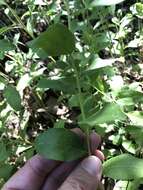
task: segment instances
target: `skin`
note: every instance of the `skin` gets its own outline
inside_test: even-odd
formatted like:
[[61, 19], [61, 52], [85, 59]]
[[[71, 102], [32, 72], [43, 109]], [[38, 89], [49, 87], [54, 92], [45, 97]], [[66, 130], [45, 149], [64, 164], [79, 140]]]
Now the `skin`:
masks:
[[[91, 149], [93, 156], [88, 157], [82, 160], [77, 160], [70, 162], [63, 162], [51, 160], [47, 160], [39, 155], [36, 155], [29, 160], [27, 162], [23, 167], [14, 174], [4, 186], [1, 190], [68, 190], [96, 190], [99, 186], [102, 173], [102, 164], [101, 162], [104, 158], [103, 154], [97, 149], [100, 143], [100, 137], [96, 133], [92, 133], [90, 137], [91, 145]], [[75, 131], [81, 138], [85, 138], [81, 131], [77, 128]]]

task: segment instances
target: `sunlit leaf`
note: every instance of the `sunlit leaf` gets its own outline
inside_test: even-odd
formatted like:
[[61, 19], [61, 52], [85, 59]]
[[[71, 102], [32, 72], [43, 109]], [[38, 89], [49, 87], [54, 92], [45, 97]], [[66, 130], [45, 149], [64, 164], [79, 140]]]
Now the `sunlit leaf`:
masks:
[[0, 5], [5, 5], [6, 4], [5, 0], [0, 0]]
[[143, 126], [143, 112], [139, 111], [134, 111], [126, 114], [128, 115], [128, 116], [132, 123], [133, 124], [139, 126]]
[[131, 180], [143, 177], [143, 170], [140, 168], [143, 168], [143, 159], [140, 159], [128, 154], [124, 154], [112, 158], [106, 161], [103, 166], [103, 172], [106, 177], [109, 177], [114, 179], [123, 180]]
[[98, 76], [98, 75], [102, 76], [101, 75], [113, 76], [114, 75], [114, 71], [113, 64], [115, 61], [115, 59], [103, 59], [99, 58], [96, 54], [94, 55], [92, 55], [89, 59], [89, 65], [85, 71], [83, 71], [83, 74], [90, 76], [94, 75], [93, 76], [94, 78]]
[[92, 6], [108, 6], [118, 4], [126, 0], [94, 0], [91, 2]]
[[18, 26], [16, 26], [10, 25], [12, 26], [8, 26], [0, 28], [0, 35], [8, 31], [9, 30], [11, 30], [15, 28], [18, 28]]
[[139, 180], [127, 181], [121, 181], [121, 180], [117, 182], [116, 183], [113, 190], [139, 190], [140, 183], [142, 182], [142, 179], [137, 179]]
[[122, 145], [127, 152], [134, 154], [136, 153], [136, 148], [135, 143], [134, 145], [131, 141], [127, 140], [123, 140]]
[[137, 2], [139, 3], [136, 3], [130, 8], [132, 12], [132, 14], [136, 15], [137, 17], [143, 19], [143, 3]]
[[92, 62], [88, 69], [86, 70], [92, 70], [99, 69], [105, 67], [112, 66], [112, 65], [115, 61], [115, 59], [107, 59], [95, 58]]
[[36, 5], [42, 5], [42, 6], [47, 4], [43, 1], [45, 0], [35, 0], [34, 3]]
[[94, 114], [92, 115], [84, 121], [82, 122], [80, 122], [86, 124], [90, 126], [94, 126], [98, 124], [109, 123], [113, 123], [117, 120], [124, 120], [126, 119], [126, 115], [124, 114], [119, 106], [120, 105], [118, 105], [114, 103], [108, 103], [104, 105], [103, 108]]
[[21, 77], [18, 82], [17, 87], [17, 89], [21, 95], [22, 96], [23, 95], [23, 91], [28, 85], [29, 87], [30, 81], [31, 83], [32, 78], [27, 72], [25, 75], [21, 76]]

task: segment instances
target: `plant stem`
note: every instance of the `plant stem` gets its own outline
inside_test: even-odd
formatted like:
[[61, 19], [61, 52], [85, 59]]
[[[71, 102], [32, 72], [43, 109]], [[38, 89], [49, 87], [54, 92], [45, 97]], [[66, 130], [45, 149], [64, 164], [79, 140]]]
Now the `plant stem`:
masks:
[[[75, 73], [76, 77], [76, 83], [78, 91], [78, 96], [80, 107], [82, 118], [83, 122], [86, 118], [83, 105], [83, 101], [81, 89], [80, 80], [79, 74], [74, 63], [73, 64], [72, 62]], [[91, 153], [90, 138], [90, 131], [88, 127], [87, 126], [85, 131], [86, 135], [86, 139], [88, 151], [88, 154], [90, 157]]]
[[26, 31], [25, 32], [29, 34], [30, 38], [31, 36], [33, 40], [34, 36], [29, 32], [24, 24], [21, 20], [20, 18], [12, 8], [6, 3], [6, 5], [11, 12], [12, 14], [20, 25], [22, 27], [20, 28], [24, 28], [22, 29]]
[[[81, 112], [81, 113], [83, 121], [86, 119], [83, 105], [83, 101], [81, 89], [79, 77], [78, 72], [79, 71], [75, 70], [76, 76], [76, 82], [78, 90], [78, 96]], [[86, 127], [86, 132], [85, 130], [86, 134], [86, 138], [88, 151], [88, 155], [90, 156], [91, 155], [91, 151], [90, 148], [91, 150], [90, 143], [90, 132], [88, 127]]]
[[[86, 119], [83, 105], [82, 93], [81, 90], [80, 79], [79, 74], [76, 67], [74, 63], [74, 59], [72, 63], [75, 73], [76, 77], [76, 83], [78, 91], [78, 96], [80, 107], [82, 118], [82, 120], [85, 120]], [[87, 143], [88, 154], [90, 157], [91, 153], [90, 138], [90, 132], [88, 127], [87, 126], [85, 131], [86, 135], [86, 139]], [[71, 21], [70, 10], [68, 0], [64, 0], [64, 2], [68, 15], [68, 27], [70, 31], [71, 29]]]
[[129, 180], [127, 183], [126, 190], [128, 190], [129, 184]]
[[[94, 86], [89, 83], [87, 84], [89, 85], [96, 90], [98, 91], [96, 92], [98, 92], [104, 96], [108, 99], [112, 101], [113, 102], [118, 105], [118, 102], [116, 100], [109, 96], [105, 93], [101, 91], [101, 90]], [[121, 112], [124, 113], [128, 118], [128, 116], [120, 107], [119, 105], [119, 107]]]
[[71, 20], [70, 11], [69, 4], [68, 0], [64, 0], [65, 7], [67, 11], [68, 15], [68, 27], [70, 31], [71, 29]]

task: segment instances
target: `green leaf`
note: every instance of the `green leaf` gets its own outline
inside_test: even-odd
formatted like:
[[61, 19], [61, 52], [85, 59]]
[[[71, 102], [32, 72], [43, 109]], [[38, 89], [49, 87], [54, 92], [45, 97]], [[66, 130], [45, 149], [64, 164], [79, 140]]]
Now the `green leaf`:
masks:
[[44, 32], [36, 39], [28, 43], [29, 47], [33, 48], [31, 49], [37, 49], [39, 52], [40, 48], [42, 50], [50, 56], [57, 56], [65, 54], [69, 54], [73, 52], [75, 48], [75, 40], [74, 36], [68, 29], [68, 28], [61, 24], [54, 24], [49, 27], [46, 32]]
[[143, 137], [142, 139], [143, 135], [143, 128], [138, 126], [133, 126], [135, 125], [131, 126], [133, 125], [126, 127], [126, 131], [130, 134], [133, 140], [141, 147], [143, 146]]
[[114, 179], [123, 180], [131, 180], [141, 178], [143, 177], [143, 169], [142, 171], [143, 165], [143, 159], [140, 159], [133, 156], [129, 154], [124, 154], [112, 158], [107, 161], [103, 164], [103, 172], [106, 177], [109, 177]]
[[1, 50], [0, 55], [0, 60], [3, 60], [5, 57], [4, 51], [3, 53]]
[[96, 35], [92, 35], [86, 31], [84, 34], [84, 37], [86, 42], [92, 49], [92, 51], [93, 49], [95, 53], [97, 53], [101, 50], [105, 48], [110, 45], [110, 41], [109, 38], [106, 33], [97, 33]]
[[117, 95], [118, 99], [121, 98], [121, 99], [124, 98], [130, 97], [134, 102], [135, 103], [143, 102], [143, 93], [139, 91], [129, 88], [131, 87], [126, 86], [124, 87], [119, 91]]
[[11, 175], [13, 168], [13, 166], [9, 164], [3, 164], [1, 165], [0, 166], [0, 178], [3, 178], [4, 180], [8, 180], [8, 179]]
[[117, 100], [117, 103], [122, 106], [130, 106], [135, 104], [133, 100], [133, 98], [129, 97], [125, 98], [122, 98]]
[[83, 105], [85, 113], [87, 116], [89, 115], [91, 110], [93, 110], [93, 108], [95, 105], [95, 96], [91, 95], [90, 97], [89, 95], [84, 97], [83, 98]]
[[28, 85], [29, 87], [30, 81], [31, 83], [32, 77], [27, 73], [22, 76], [21, 77], [18, 82], [17, 87], [18, 91], [20, 92], [24, 90]]
[[4, 77], [6, 76], [2, 73], [2, 75], [0, 71], [0, 83], [5, 84], [3, 85], [7, 85], [8, 81], [8, 79]]
[[8, 157], [8, 152], [7, 152], [5, 144], [2, 142], [0, 144], [0, 162], [5, 161]]
[[0, 5], [5, 5], [6, 3], [4, 0], [0, 0]]
[[87, 70], [88, 71], [93, 70], [97, 70], [101, 68], [108, 67], [110, 66], [110, 68], [115, 61], [115, 59], [103, 59], [96, 57], [98, 58], [93, 59], [93, 62], [92, 60], [91, 64]]
[[33, 31], [33, 23], [31, 22], [31, 18], [28, 18], [27, 21], [27, 25], [26, 26], [27, 30], [32, 37], [34, 38]]
[[143, 112], [139, 111], [135, 111], [127, 113], [127, 115], [131, 121], [132, 123], [133, 124], [139, 126], [143, 126]]
[[116, 182], [115, 187], [114, 185], [114, 190], [139, 190], [140, 182], [143, 180], [139, 179], [136, 179], [138, 180], [130, 181], [120, 181]]
[[7, 102], [14, 110], [19, 111], [20, 111], [22, 107], [21, 104], [21, 98], [19, 93], [14, 86], [9, 85], [5, 88], [4, 93], [4, 97], [6, 98]]
[[134, 154], [136, 153], [136, 148], [135, 143], [130, 142], [132, 141], [126, 140], [121, 140], [123, 141], [122, 144], [122, 145], [127, 152]]
[[74, 133], [66, 129], [60, 128], [51, 128], [53, 129], [49, 129], [45, 132], [37, 137], [35, 142], [35, 146], [38, 153], [46, 158], [55, 160], [66, 161], [75, 160], [80, 158], [86, 155], [87, 153], [87, 151], [83, 143], [79, 137]]
[[91, 3], [92, 6], [108, 6], [118, 4], [126, 0], [93, 0]]
[[138, 18], [143, 19], [143, 3], [136, 3], [130, 8], [131, 10], [133, 15], [136, 15]]
[[53, 79], [53, 80], [51, 79], [41, 78], [37, 85], [37, 88], [40, 88], [47, 89], [47, 88], [60, 91], [67, 92], [76, 92], [76, 86], [75, 79], [73, 78], [65, 78]]
[[106, 103], [101, 110], [100, 110], [85, 120], [86, 121], [81, 122], [81, 124], [86, 124], [90, 126], [94, 126], [99, 124], [108, 123], [112, 123], [116, 121], [117, 120], [124, 120], [126, 119], [126, 115], [124, 114], [119, 106], [120, 105], [118, 105], [114, 103]]
[[14, 26], [12, 25], [10, 26], [8, 26], [0, 28], [0, 35], [8, 31], [9, 30], [11, 30], [17, 27]]
[[79, 100], [78, 95], [73, 95], [69, 98], [68, 103], [71, 108], [74, 107], [78, 107], [79, 105]]
[[96, 54], [94, 55], [93, 55], [90, 57], [88, 63], [89, 61], [89, 65], [86, 70], [83, 71], [83, 75], [93, 76], [93, 77], [91, 80], [95, 79], [96, 76], [97, 78], [99, 74], [100, 76], [103, 75], [112, 76], [114, 75], [114, 71], [113, 64], [115, 61], [115, 59], [103, 59], [99, 58]]
[[[129, 188], [124, 190], [138, 190], [142, 188], [143, 182], [143, 178], [138, 178], [140, 179], [136, 179], [130, 182], [128, 187]], [[141, 188], [140, 186], [141, 184]], [[127, 187], [127, 186], [126, 185], [126, 187]]]
[[64, 128], [65, 122], [65, 121], [61, 119], [62, 120], [60, 120], [55, 123], [54, 124], [54, 128]]
[[2, 52], [14, 50], [16, 48], [12, 43], [5, 39], [1, 40], [0, 41], [0, 51], [2, 51]]

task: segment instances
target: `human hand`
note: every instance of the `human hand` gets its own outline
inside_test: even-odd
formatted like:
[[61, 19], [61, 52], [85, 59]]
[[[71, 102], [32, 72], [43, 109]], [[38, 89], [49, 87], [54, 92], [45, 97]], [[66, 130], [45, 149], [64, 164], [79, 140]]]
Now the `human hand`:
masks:
[[[93, 133], [92, 135], [91, 133], [91, 147], [92, 153], [96, 156], [91, 156], [81, 161], [63, 162], [56, 161], [44, 159], [44, 158], [38, 155], [35, 156], [30, 159], [17, 173], [12, 176], [2, 189], [3, 190], [96, 190], [98, 187], [101, 178], [102, 172], [102, 165], [100, 159], [103, 159], [103, 156], [100, 151], [96, 150], [100, 142], [100, 138], [97, 134]], [[80, 136], [84, 136], [78, 130], [77, 132]]]

